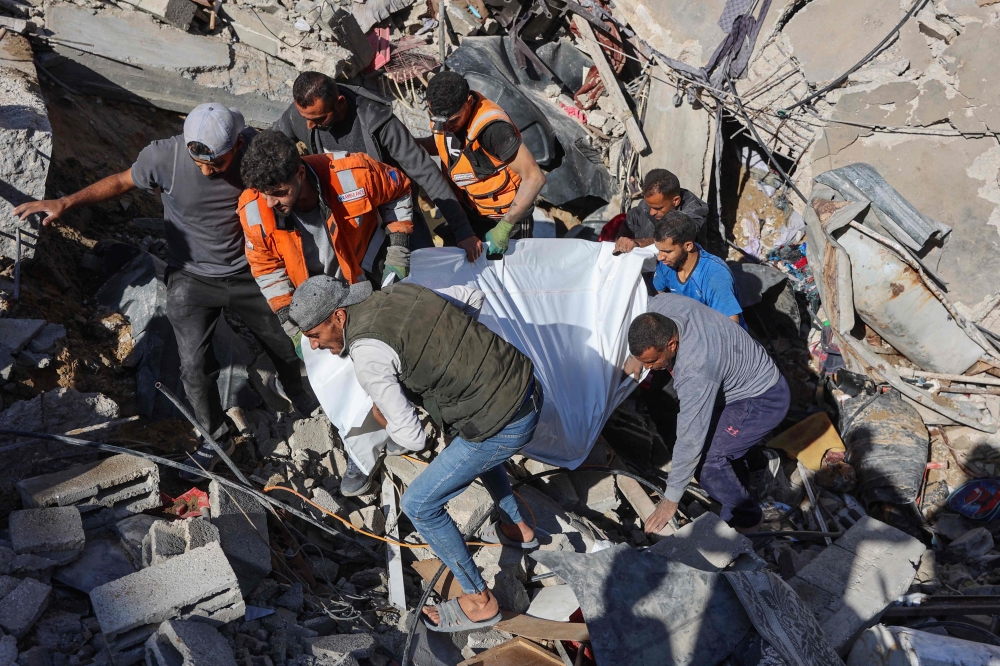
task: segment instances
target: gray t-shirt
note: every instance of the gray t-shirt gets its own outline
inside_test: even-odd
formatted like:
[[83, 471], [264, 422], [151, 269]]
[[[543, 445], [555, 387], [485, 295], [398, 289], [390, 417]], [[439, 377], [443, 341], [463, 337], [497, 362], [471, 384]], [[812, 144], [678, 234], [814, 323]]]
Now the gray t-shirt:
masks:
[[204, 176], [189, 154], [182, 135], [153, 142], [141, 151], [131, 170], [132, 179], [137, 187], [149, 191], [160, 189], [166, 223], [165, 232], [167, 243], [168, 264], [199, 276], [210, 277], [231, 276], [247, 269], [248, 265], [244, 249], [244, 238], [237, 210], [238, 200], [244, 188], [240, 175], [240, 165], [243, 153], [256, 131], [249, 128], [243, 132], [244, 145], [228, 170], [224, 173], [211, 178]]
[[304, 257], [309, 276], [324, 275], [335, 277], [340, 266], [323, 216], [321, 207], [317, 205], [313, 210], [306, 212], [293, 211], [291, 215], [300, 233]]
[[665, 497], [673, 501], [679, 501], [692, 478], [705, 446], [711, 419], [717, 399], [730, 403], [759, 396], [775, 385], [780, 379], [779, 371], [764, 349], [740, 325], [718, 312], [688, 297], [670, 293], [659, 295], [650, 300], [647, 311], [662, 314], [675, 322], [679, 329], [679, 342], [672, 372], [676, 392], [680, 402], [680, 412], [677, 419], [677, 435]]
[[[630, 232], [635, 239], [653, 238], [656, 221], [652, 216], [648, 204], [643, 200], [627, 212], [625, 224], [619, 230], [619, 237]], [[681, 205], [676, 209], [689, 216], [698, 228], [699, 232], [704, 228], [709, 212], [708, 205], [693, 193], [688, 190], [681, 188]]]

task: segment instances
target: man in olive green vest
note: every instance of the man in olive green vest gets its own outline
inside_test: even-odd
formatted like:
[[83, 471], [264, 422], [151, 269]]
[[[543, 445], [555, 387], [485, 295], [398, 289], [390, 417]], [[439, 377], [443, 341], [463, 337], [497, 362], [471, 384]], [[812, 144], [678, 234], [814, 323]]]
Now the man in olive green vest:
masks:
[[489, 626], [500, 620], [499, 607], [473, 561], [462, 535], [445, 509], [445, 503], [465, 490], [478, 476], [499, 506], [501, 520], [483, 530], [479, 538], [527, 550], [538, 545], [532, 529], [522, 520], [503, 463], [531, 441], [544, 399], [530, 359], [476, 320], [473, 315], [483, 301], [482, 291], [461, 287], [443, 291], [442, 295], [413, 283], [397, 283], [374, 294], [367, 282], [352, 285], [328, 276], [312, 276], [295, 291], [289, 313], [315, 349], [326, 349], [335, 354], [350, 354], [360, 384], [374, 400], [373, 415], [397, 445], [415, 452], [425, 448], [425, 435], [407, 394], [419, 396], [423, 407], [453, 440], [406, 490], [401, 500], [402, 510], [463, 587], [463, 596], [424, 610], [426, 623], [431, 630], [453, 632]]

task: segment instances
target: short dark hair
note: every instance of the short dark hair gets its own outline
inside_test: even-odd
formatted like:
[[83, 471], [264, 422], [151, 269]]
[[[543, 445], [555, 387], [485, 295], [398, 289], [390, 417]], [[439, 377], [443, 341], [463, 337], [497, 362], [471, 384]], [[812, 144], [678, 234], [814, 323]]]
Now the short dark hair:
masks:
[[208, 156], [213, 154], [213, 151], [205, 144], [197, 141], [193, 141], [186, 144], [190, 154], [195, 155]]
[[429, 82], [426, 93], [426, 100], [432, 115], [441, 116], [450, 116], [458, 112], [467, 99], [470, 93], [470, 87], [465, 78], [456, 72], [447, 71], [438, 73]]
[[698, 233], [698, 227], [688, 215], [678, 210], [672, 210], [664, 215], [660, 220], [656, 221], [654, 228], [654, 241], [659, 242], [670, 239], [677, 244], [695, 241]]
[[678, 333], [677, 325], [673, 320], [659, 313], [645, 313], [640, 315], [631, 323], [628, 334], [629, 351], [634, 356], [638, 356], [653, 347], [658, 350], [666, 348], [668, 344]]
[[678, 177], [666, 169], [653, 169], [647, 173], [643, 181], [642, 193], [644, 197], [654, 193], [658, 193], [666, 197], [680, 196], [681, 192], [681, 188]]
[[266, 193], [272, 192], [282, 186], [292, 182], [301, 165], [301, 158], [293, 141], [277, 130], [265, 130], [255, 137], [242, 158], [241, 173], [245, 186]]
[[339, 89], [335, 81], [330, 77], [320, 72], [312, 71], [307, 71], [302, 73], [295, 79], [292, 90], [293, 98], [296, 104], [301, 107], [307, 107], [315, 103], [317, 99], [322, 100], [327, 105], [333, 105], [339, 97]]

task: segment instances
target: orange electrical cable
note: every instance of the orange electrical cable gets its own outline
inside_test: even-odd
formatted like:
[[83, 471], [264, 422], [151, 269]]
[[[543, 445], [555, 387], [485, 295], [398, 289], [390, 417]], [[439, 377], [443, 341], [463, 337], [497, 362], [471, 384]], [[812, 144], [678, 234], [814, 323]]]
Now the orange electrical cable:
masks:
[[[355, 526], [349, 521], [319, 505], [291, 488], [280, 486], [268, 486], [263, 489], [263, 492], [269, 492], [275, 490], [282, 490], [290, 493], [327, 515], [332, 517], [339, 521], [349, 528], [364, 535], [389, 544], [412, 549], [430, 548], [429, 544], [415, 544], [407, 543], [381, 536]], [[496, 543], [489, 543], [474, 541], [469, 541], [465, 543], [470, 546], [493, 547], [502, 547], [502, 544]]]

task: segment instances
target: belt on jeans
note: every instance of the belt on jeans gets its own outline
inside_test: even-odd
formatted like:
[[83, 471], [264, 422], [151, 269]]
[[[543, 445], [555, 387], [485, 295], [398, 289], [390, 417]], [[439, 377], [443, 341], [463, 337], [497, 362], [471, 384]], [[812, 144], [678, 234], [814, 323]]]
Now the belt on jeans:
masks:
[[[533, 411], [536, 407], [536, 401], [541, 393], [541, 388], [536, 379], [532, 377], [526, 396], [521, 406], [516, 414], [512, 417], [511, 422], [519, 420], [525, 417]], [[536, 385], [540, 390], [535, 391]]]

